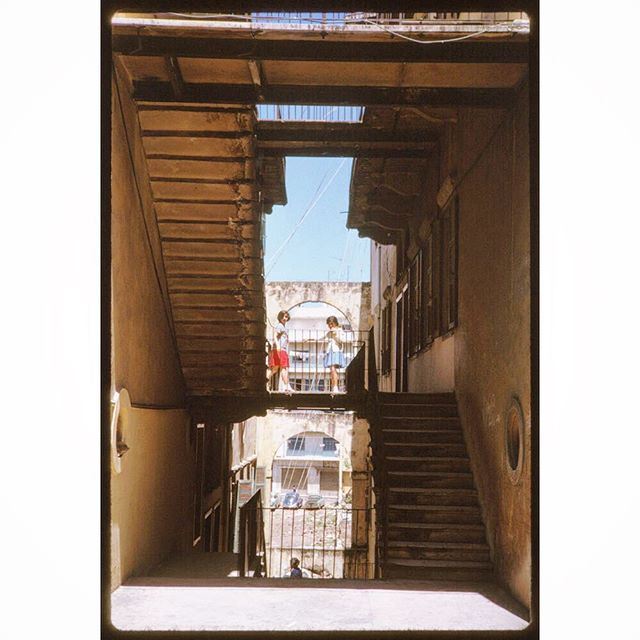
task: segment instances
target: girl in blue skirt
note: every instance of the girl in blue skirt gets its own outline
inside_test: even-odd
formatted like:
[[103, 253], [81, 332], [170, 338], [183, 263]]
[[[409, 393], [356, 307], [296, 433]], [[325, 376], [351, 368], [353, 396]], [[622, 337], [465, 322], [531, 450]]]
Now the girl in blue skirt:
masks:
[[339, 393], [338, 380], [338, 368], [344, 367], [345, 361], [344, 355], [342, 350], [344, 341], [344, 332], [340, 327], [336, 316], [329, 316], [326, 321], [329, 330], [325, 336], [327, 343], [327, 347], [324, 356], [323, 366], [330, 369], [330, 381], [331, 393]]

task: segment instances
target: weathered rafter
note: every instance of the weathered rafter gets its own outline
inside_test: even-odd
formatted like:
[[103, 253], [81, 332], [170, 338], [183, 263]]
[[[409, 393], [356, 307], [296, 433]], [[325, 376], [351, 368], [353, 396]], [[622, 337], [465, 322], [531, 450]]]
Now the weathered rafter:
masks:
[[347, 42], [308, 40], [249, 39], [244, 38], [232, 39], [137, 35], [120, 35], [116, 32], [112, 40], [113, 52], [127, 55], [192, 57], [199, 58], [291, 61], [412, 62], [527, 63], [529, 58], [529, 45], [526, 38], [513, 37], [488, 41], [467, 41], [428, 45], [397, 40], [389, 42]]
[[[472, 106], [494, 107], [504, 107], [510, 104], [514, 96], [513, 90], [502, 88], [417, 88], [305, 85], [270, 85], [257, 92], [254, 85], [202, 83], [185, 84], [184, 93], [184, 101], [192, 103], [204, 103], [208, 104], [233, 102], [299, 104], [370, 105], [402, 106], [407, 105], [425, 105], [441, 107]], [[154, 80], [134, 81], [133, 96], [135, 100], [159, 102], [171, 102], [175, 100], [172, 86], [170, 82]]]
[[423, 129], [408, 129], [395, 132], [381, 127], [373, 127], [357, 123], [337, 123], [299, 122], [258, 122], [256, 132], [259, 142], [269, 141], [286, 142], [316, 142], [323, 141], [363, 143], [404, 142], [414, 143], [423, 142], [435, 142], [439, 139], [436, 132]]

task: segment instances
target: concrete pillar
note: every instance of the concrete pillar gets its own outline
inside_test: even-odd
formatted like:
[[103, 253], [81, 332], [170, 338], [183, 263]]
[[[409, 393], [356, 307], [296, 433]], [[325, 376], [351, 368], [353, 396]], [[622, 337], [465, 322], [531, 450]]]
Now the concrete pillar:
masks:
[[352, 509], [358, 510], [357, 523], [358, 521], [357, 532], [354, 530], [354, 537], [357, 544], [366, 544], [367, 540], [367, 520], [365, 511], [367, 504], [368, 472], [358, 471], [352, 471]]
[[320, 472], [316, 466], [311, 466], [309, 469], [309, 473], [307, 489], [307, 494], [316, 494], [320, 493]]
[[272, 484], [271, 482], [272, 492], [278, 493], [281, 491], [282, 475], [282, 469], [279, 463], [274, 462], [273, 466], [272, 477]]

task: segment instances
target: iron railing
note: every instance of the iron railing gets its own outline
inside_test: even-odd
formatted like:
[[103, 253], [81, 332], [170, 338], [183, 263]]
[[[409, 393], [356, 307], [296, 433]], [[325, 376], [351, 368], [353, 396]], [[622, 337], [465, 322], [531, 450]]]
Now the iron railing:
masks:
[[262, 576], [268, 573], [268, 561], [266, 553], [263, 514], [261, 504], [261, 492], [259, 488], [249, 500], [239, 507], [239, 543], [238, 572], [240, 577], [250, 576]]
[[492, 25], [515, 20], [528, 20], [527, 13], [520, 11], [515, 12], [421, 12], [405, 13], [347, 12], [256, 12], [248, 16], [234, 16], [240, 21], [248, 19], [253, 23], [276, 25], [284, 25], [301, 29], [315, 27], [347, 27], [355, 25], [417, 26], [424, 26], [449, 23]]
[[335, 32], [356, 31], [360, 32], [385, 31], [394, 36], [410, 33], [449, 32], [471, 32], [475, 31], [497, 33], [530, 33], [530, 22], [526, 12], [459, 12], [381, 13], [367, 12], [345, 13], [336, 12], [330, 13], [261, 12], [250, 14], [207, 13], [154, 13], [152, 17], [120, 13], [112, 18], [112, 25], [130, 25], [145, 27], [179, 26], [183, 28], [236, 28], [261, 31], [280, 30]]
[[335, 122], [358, 123], [362, 122], [364, 111], [364, 106], [320, 105], [291, 105], [269, 104], [256, 104], [258, 119], [262, 121], [292, 122]]
[[267, 578], [290, 578], [291, 558], [298, 558], [304, 578], [321, 579], [333, 578], [356, 579], [371, 579], [375, 577], [374, 553], [369, 551], [369, 534], [375, 513], [374, 509], [345, 506], [328, 506], [319, 508], [262, 508], [266, 538]]
[[[366, 342], [367, 332], [347, 330], [341, 332], [340, 355], [329, 356], [329, 341], [327, 337], [327, 330], [303, 329], [289, 329], [288, 334], [288, 349], [289, 365], [288, 372], [289, 382], [294, 392], [315, 393], [333, 393], [333, 387], [331, 377], [331, 362], [339, 362], [341, 366], [336, 366], [338, 392], [345, 392], [345, 371], [356, 355]], [[269, 390], [275, 392], [286, 391], [279, 371], [269, 379]], [[273, 349], [277, 337], [272, 335], [269, 349]], [[270, 353], [267, 364], [270, 365], [273, 361]]]
[[381, 574], [381, 564], [387, 560], [388, 524], [387, 516], [388, 502], [388, 481], [386, 459], [380, 421], [378, 394], [378, 374], [376, 362], [376, 356], [375, 331], [372, 327], [369, 332], [367, 343], [367, 395], [366, 416], [369, 424], [370, 440], [371, 444], [374, 493], [376, 500], [376, 574], [379, 578]]

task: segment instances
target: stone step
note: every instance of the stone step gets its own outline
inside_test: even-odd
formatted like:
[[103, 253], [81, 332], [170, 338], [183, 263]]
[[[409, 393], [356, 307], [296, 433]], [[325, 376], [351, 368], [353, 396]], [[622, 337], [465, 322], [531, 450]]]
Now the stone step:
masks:
[[434, 443], [457, 444], [464, 443], [463, 435], [460, 429], [436, 429], [438, 430], [426, 429], [395, 428], [391, 429], [383, 429], [383, 442], [412, 443]]
[[404, 541], [389, 541], [387, 545], [387, 559], [452, 561], [490, 562], [490, 554], [488, 545], [480, 543], [436, 543]]
[[393, 416], [381, 416], [380, 421], [381, 429], [393, 429], [397, 428], [402, 429], [406, 428], [413, 429], [425, 428], [426, 429], [449, 429], [454, 428], [461, 429], [461, 424], [458, 417], [444, 416], [401, 416], [397, 417]]
[[410, 522], [430, 524], [482, 524], [482, 519], [480, 510], [478, 506], [435, 506], [413, 505], [389, 505], [387, 512], [387, 518], [389, 523], [398, 522]]
[[432, 472], [410, 471], [388, 471], [388, 484], [389, 488], [407, 487], [424, 488], [448, 488], [475, 489], [472, 473], [468, 472]]
[[391, 455], [386, 458], [387, 469], [392, 470], [421, 471], [461, 472], [470, 471], [470, 463], [466, 456], [449, 457], [443, 456], [434, 457], [412, 456], [401, 456]]
[[464, 443], [435, 443], [427, 442], [413, 443], [395, 442], [385, 442], [386, 456], [411, 456], [416, 457], [420, 456], [431, 457], [437, 457], [441, 456], [448, 457], [467, 457], [466, 447]]
[[382, 577], [387, 579], [432, 580], [473, 581], [490, 581], [494, 577], [490, 562], [464, 561], [409, 560], [395, 559], [397, 560], [388, 560], [382, 563]]
[[421, 393], [399, 392], [378, 392], [378, 403], [386, 404], [456, 404], [456, 398], [454, 392], [442, 393]]
[[478, 506], [478, 501], [477, 490], [468, 488], [423, 488], [389, 487], [388, 492], [389, 506], [414, 505], [423, 505], [436, 506], [440, 505], [453, 506]]
[[433, 417], [437, 416], [446, 417], [457, 417], [457, 406], [454, 404], [392, 404], [380, 404], [379, 407], [380, 416], [403, 417], [407, 416], [412, 417]]
[[445, 524], [430, 524], [410, 522], [394, 522], [388, 523], [387, 542], [397, 541], [402, 543], [415, 542], [445, 542], [474, 543], [481, 544], [486, 543], [484, 525], [455, 523]]
[[409, 548], [421, 548], [437, 550], [465, 550], [488, 551], [488, 545], [484, 543], [461, 543], [455, 542], [451, 543], [445, 542], [430, 542], [410, 541], [406, 542], [396, 541], [391, 541], [387, 543], [387, 549], [396, 548], [401, 548], [405, 546]]

